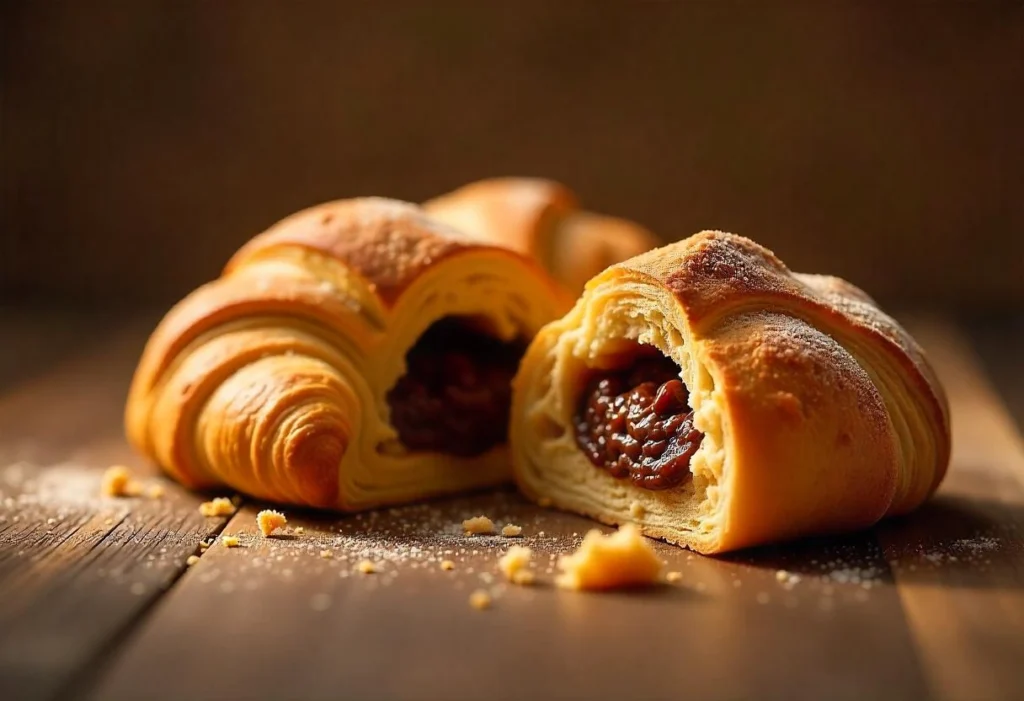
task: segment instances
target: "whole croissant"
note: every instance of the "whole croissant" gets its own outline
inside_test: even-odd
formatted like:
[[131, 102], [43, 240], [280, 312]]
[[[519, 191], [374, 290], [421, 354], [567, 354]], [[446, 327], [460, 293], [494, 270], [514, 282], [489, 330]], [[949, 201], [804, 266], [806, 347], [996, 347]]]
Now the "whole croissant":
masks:
[[581, 210], [576, 196], [565, 186], [553, 181], [533, 178], [495, 178], [476, 182], [424, 203], [424, 207], [430, 215], [482, 241], [511, 248], [535, 259], [574, 296], [579, 294], [587, 280], [609, 266], [654, 248], [659, 243], [653, 234], [637, 224], [626, 220]]
[[476, 242], [427, 216], [415, 205], [369, 197], [329, 203], [292, 215], [248, 243], [232, 258], [221, 278], [196, 290], [168, 313], [150, 338], [133, 379], [125, 414], [130, 442], [191, 488], [225, 486], [267, 500], [350, 511], [494, 484], [510, 476], [505, 441], [511, 379], [527, 339], [569, 305], [553, 281], [533, 262], [513, 251]]
[[511, 436], [516, 478], [525, 494], [612, 524], [637, 522], [645, 533], [710, 554], [799, 536], [857, 529], [916, 508], [936, 489], [946, 472], [950, 451], [949, 415], [944, 391], [916, 342], [861, 290], [835, 277], [791, 273], [770, 251], [745, 238], [720, 232], [705, 232], [612, 267], [589, 282], [582, 297], [566, 316], [546, 326], [530, 345], [515, 381]]

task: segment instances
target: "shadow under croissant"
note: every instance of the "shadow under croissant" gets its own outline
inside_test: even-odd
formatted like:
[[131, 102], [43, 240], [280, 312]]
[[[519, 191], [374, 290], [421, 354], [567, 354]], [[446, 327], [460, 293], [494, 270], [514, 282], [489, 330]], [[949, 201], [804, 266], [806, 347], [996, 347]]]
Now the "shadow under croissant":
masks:
[[960, 496], [939, 495], [911, 514], [886, 520], [867, 531], [843, 535], [808, 538], [793, 542], [750, 549], [722, 556], [717, 559], [763, 569], [780, 570], [807, 577], [828, 575], [830, 571], [843, 571], [864, 576], [880, 584], [894, 584], [894, 570], [901, 582], [946, 587], [991, 587], [1024, 589], [1024, 575], [1018, 567], [1024, 552], [1024, 506]]

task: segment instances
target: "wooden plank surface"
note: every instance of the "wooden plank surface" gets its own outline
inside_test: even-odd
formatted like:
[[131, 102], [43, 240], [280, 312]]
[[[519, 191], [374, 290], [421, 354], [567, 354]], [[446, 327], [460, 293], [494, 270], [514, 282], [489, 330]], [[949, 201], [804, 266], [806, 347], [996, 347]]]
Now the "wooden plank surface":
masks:
[[[189, 569], [183, 562], [224, 520], [203, 520], [194, 510], [201, 497], [169, 487], [165, 499], [112, 500], [96, 498], [100, 471], [113, 462], [134, 461], [120, 436], [121, 401], [147, 324], [108, 333], [44, 375], [13, 385], [0, 397], [0, 683], [9, 698], [177, 699], [476, 698], [838, 698], [1024, 698], [1024, 652], [1023, 453], [1019, 436], [983, 375], [963, 335], [946, 323], [915, 324], [947, 385], [954, 411], [954, 465], [938, 499], [918, 513], [861, 534], [764, 548], [713, 560], [659, 543], [656, 549], [683, 578], [679, 585], [621, 594], [576, 594], [553, 588], [554, 557], [572, 549], [592, 523], [582, 518], [539, 509], [506, 490], [350, 517], [289, 511], [290, 526], [279, 538], [258, 538], [253, 518], [260, 505], [247, 505], [226, 525], [243, 546], [229, 549], [217, 542]], [[497, 558], [513, 541], [533, 547], [540, 581], [534, 588], [507, 585], [494, 568]], [[463, 536], [460, 520], [480, 513], [524, 527], [522, 539]], [[493, 595], [493, 608], [479, 612], [468, 605], [469, 594], [480, 587]], [[355, 571], [363, 558], [379, 563], [376, 575]], [[455, 570], [442, 571], [442, 559], [452, 559]]]
[[[49, 321], [27, 318], [28, 326], [9, 319], [3, 327], [8, 358], [21, 357], [21, 382], [14, 382], [0, 399], [0, 688], [2, 699], [49, 699], [74, 686], [87, 670], [183, 571], [185, 558], [198, 548], [198, 541], [222, 527], [225, 519], [203, 519], [195, 510], [200, 498], [150, 473], [145, 482], [165, 486], [165, 495], [159, 499], [112, 499], [99, 496], [102, 470], [113, 463], [137, 464], [121, 436], [121, 414], [131, 367], [144, 339], [144, 325], [116, 328], [95, 321], [71, 339], [61, 316], [48, 316]], [[61, 339], [71, 356], [43, 375], [33, 376], [25, 369], [35, 367], [26, 348], [47, 352], [50, 344], [39, 339]]]

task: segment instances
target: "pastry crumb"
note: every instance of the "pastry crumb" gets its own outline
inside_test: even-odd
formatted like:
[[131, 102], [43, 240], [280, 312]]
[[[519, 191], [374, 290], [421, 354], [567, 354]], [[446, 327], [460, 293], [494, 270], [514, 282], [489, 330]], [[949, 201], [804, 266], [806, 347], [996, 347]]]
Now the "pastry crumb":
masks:
[[445, 571], [450, 571], [454, 569], [455, 565], [453, 561], [449, 560], [445, 560], [440, 563], [440, 568]]
[[333, 552], [330, 550], [326, 550], [326, 549], [320, 551], [320, 557], [324, 559], [332, 559], [333, 557]]
[[236, 507], [229, 498], [221, 497], [217, 497], [212, 500], [199, 505], [199, 512], [205, 517], [231, 516], [236, 512]]
[[485, 590], [477, 589], [469, 596], [469, 604], [474, 608], [478, 610], [484, 610], [490, 608], [492, 601], [491, 597]]
[[300, 536], [304, 534], [304, 527], [300, 526], [294, 529], [294, 531], [295, 535], [299, 535]]
[[476, 535], [493, 534], [495, 529], [493, 521], [487, 517], [482, 515], [462, 521], [462, 526], [467, 535]]
[[529, 586], [534, 584], [536, 580], [535, 573], [530, 570], [522, 570], [515, 572], [511, 578], [511, 583], [522, 586]]
[[667, 582], [672, 583], [676, 583], [680, 582], [683, 578], [682, 573], [678, 571], [671, 571], [666, 574], [665, 578]]
[[147, 492], [147, 496], [151, 499], [159, 499], [163, 497], [165, 493], [165, 488], [160, 484], [153, 484], [148, 487]]
[[225, 547], [230, 548], [238, 547], [240, 543], [238, 537], [233, 535], [224, 535], [221, 539], [222, 543]]
[[556, 579], [556, 584], [562, 588], [582, 590], [601, 590], [650, 585], [657, 582], [663, 565], [638, 527], [627, 523], [616, 532], [606, 536], [596, 529], [586, 534], [578, 550], [570, 555], [563, 555], [559, 560], [558, 565], [562, 572]]
[[101, 486], [102, 493], [107, 496], [116, 497], [122, 497], [137, 496], [141, 491], [141, 486], [133, 479], [131, 471], [126, 466], [120, 465], [115, 465], [108, 468], [104, 473]]
[[636, 501], [635, 501], [630, 504], [629, 511], [631, 516], [636, 519], [641, 519], [645, 515], [646, 511], [643, 505]]
[[788, 572], [785, 570], [778, 570], [775, 575], [776, 580], [780, 582], [785, 582], [788, 578]]
[[508, 524], [503, 527], [501, 531], [501, 535], [508, 538], [517, 537], [521, 536], [522, 532], [522, 527], [512, 524]]
[[530, 548], [521, 546], [513, 546], [498, 560], [498, 568], [506, 577], [510, 581], [516, 583], [516, 576], [525, 572], [530, 563], [532, 556], [532, 552]]
[[268, 537], [276, 530], [286, 525], [287, 521], [285, 515], [280, 512], [273, 510], [263, 510], [258, 513], [256, 519], [257, 525], [263, 537]]
[[190, 555], [186, 561], [186, 565], [190, 567], [198, 563], [200, 558], [196, 555]]
[[360, 573], [365, 574], [373, 574], [377, 572], [376, 566], [373, 561], [368, 560], [364, 560], [357, 564], [357, 569]]

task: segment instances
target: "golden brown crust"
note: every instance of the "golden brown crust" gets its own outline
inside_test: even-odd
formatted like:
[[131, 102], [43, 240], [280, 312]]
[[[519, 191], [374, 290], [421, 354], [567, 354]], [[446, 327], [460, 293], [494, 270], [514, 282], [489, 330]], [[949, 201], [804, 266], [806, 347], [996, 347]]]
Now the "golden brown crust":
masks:
[[[793, 274], [770, 251], [745, 238], [721, 232], [703, 233], [619, 264], [593, 279], [574, 311], [542, 330], [525, 356], [517, 382], [512, 424], [517, 477], [527, 494], [611, 523], [639, 522], [646, 533], [711, 553], [805, 534], [851, 530], [915, 508], [936, 489], [946, 470], [950, 452], [948, 406], [941, 386], [918, 345], [860, 289], [834, 277]], [[574, 378], [624, 335], [656, 346], [679, 362], [690, 388], [698, 429], [705, 433], [703, 446], [693, 461], [694, 485], [655, 494], [623, 484], [593, 468], [572, 444], [569, 421], [579, 381]]]
[[[201, 287], [172, 309], [152, 334], [135, 373], [126, 410], [126, 429], [131, 442], [183, 483], [196, 488], [225, 484], [264, 499], [334, 508], [365, 508], [359, 499], [388, 501], [388, 494], [354, 496], [341, 481], [340, 466], [350, 452], [376, 450], [375, 445], [358, 443], [371, 429], [379, 442], [388, 440], [387, 408], [379, 406], [388, 383], [396, 380], [404, 354], [423, 330], [415, 326], [447, 313], [482, 315], [530, 334], [566, 304], [561, 292], [536, 264], [511, 251], [474, 241], [429, 218], [417, 206], [376, 197], [328, 203], [293, 215], [250, 241], [231, 259], [222, 278]], [[459, 479], [455, 465], [433, 465], [442, 474], [437, 489], [450, 492]], [[494, 455], [473, 479], [493, 483], [504, 470]], [[404, 470], [400, 458], [383, 458], [395, 470]], [[490, 293], [474, 293], [478, 285]]]
[[470, 184], [425, 203], [424, 207], [429, 214], [480, 241], [509, 248], [534, 258], [571, 293], [577, 294], [588, 279], [610, 265], [626, 259], [657, 246], [657, 239], [647, 230], [635, 223], [581, 210], [577, 197], [567, 188], [554, 181], [532, 178], [495, 178]]

